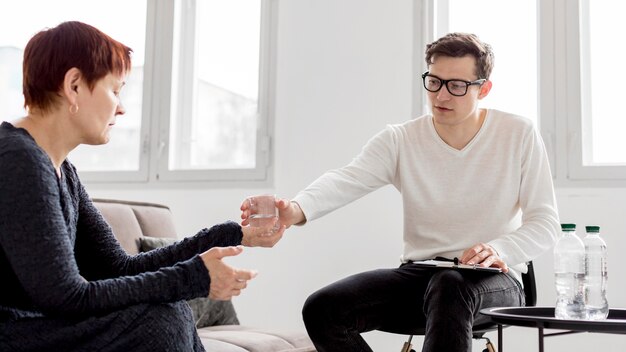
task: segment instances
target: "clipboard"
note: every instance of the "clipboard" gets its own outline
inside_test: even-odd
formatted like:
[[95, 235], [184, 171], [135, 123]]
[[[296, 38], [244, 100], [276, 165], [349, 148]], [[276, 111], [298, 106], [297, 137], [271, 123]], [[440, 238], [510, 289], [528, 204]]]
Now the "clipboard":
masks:
[[409, 263], [419, 266], [423, 267], [438, 268], [463, 269], [481, 271], [495, 273], [500, 273], [503, 271], [499, 268], [495, 267], [483, 267], [477, 264], [472, 265], [459, 263], [454, 261], [446, 260], [440, 260], [428, 259], [430, 260], [416, 261], [412, 261]]

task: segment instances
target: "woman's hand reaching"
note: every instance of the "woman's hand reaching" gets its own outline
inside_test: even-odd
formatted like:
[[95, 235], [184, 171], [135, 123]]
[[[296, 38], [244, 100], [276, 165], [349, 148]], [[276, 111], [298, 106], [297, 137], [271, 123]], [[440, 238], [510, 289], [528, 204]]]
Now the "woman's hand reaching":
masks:
[[242, 240], [242, 245], [249, 247], [273, 247], [282, 237], [286, 228], [285, 226], [278, 224], [277, 226], [278, 219], [274, 219], [269, 225], [264, 227], [242, 226], [243, 237]]
[[221, 260], [225, 257], [239, 255], [243, 250], [242, 246], [234, 247], [214, 247], [205, 252], [200, 255], [208, 271], [211, 280], [209, 292], [209, 298], [217, 300], [229, 300], [234, 296], [240, 295], [241, 291], [247, 287], [247, 282], [257, 276], [257, 272], [253, 270], [236, 269], [226, 264]]

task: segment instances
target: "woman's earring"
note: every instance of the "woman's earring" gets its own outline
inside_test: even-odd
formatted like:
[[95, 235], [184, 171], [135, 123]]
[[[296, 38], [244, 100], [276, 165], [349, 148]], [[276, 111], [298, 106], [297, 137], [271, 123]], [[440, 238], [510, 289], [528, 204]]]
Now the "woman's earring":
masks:
[[70, 114], [74, 115], [78, 113], [79, 108], [77, 104], [72, 104], [71, 106], [70, 104], [69, 110]]

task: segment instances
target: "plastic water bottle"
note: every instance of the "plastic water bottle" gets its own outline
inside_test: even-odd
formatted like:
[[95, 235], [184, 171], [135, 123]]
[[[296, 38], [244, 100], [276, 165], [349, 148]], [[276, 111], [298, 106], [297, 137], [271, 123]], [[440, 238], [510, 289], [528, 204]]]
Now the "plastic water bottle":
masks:
[[596, 320], [606, 319], [609, 312], [609, 308], [606, 295], [608, 278], [607, 267], [607, 249], [605, 241], [599, 236], [600, 226], [586, 226], [586, 235], [583, 240], [585, 248], [585, 278], [584, 289], [585, 307], [587, 314], [587, 319]]
[[575, 229], [575, 224], [562, 224], [561, 226], [563, 235], [554, 248], [555, 272], [555, 281], [557, 297], [555, 311], [555, 317], [561, 319], [586, 319], [586, 312], [584, 302], [584, 267], [585, 249], [583, 244], [576, 234]]

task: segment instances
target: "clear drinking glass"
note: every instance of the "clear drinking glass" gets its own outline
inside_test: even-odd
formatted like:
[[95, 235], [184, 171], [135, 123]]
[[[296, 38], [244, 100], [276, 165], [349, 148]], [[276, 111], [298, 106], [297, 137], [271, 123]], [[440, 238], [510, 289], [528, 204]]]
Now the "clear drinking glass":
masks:
[[[255, 227], [266, 227], [271, 225], [274, 219], [278, 217], [278, 210], [275, 204], [276, 199], [275, 195], [259, 195], [248, 197], [248, 201], [250, 206], [249, 225]], [[275, 229], [279, 228], [278, 221], [274, 227]]]

